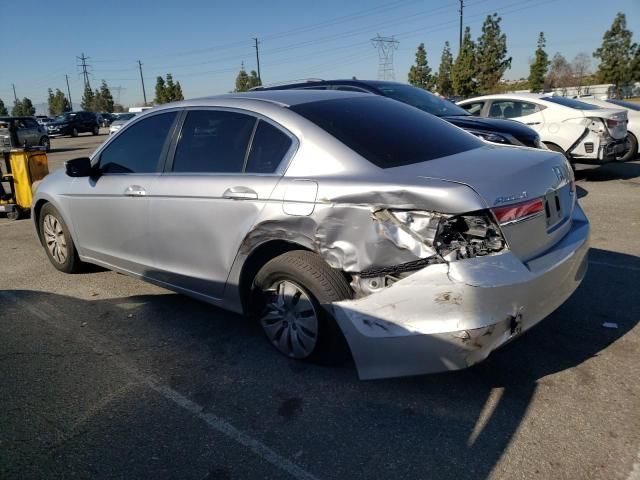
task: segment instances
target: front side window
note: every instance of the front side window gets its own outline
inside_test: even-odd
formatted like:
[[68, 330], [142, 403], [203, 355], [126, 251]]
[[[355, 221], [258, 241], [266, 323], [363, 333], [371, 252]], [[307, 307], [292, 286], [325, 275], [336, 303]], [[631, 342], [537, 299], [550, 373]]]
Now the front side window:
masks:
[[249, 142], [257, 119], [252, 116], [236, 112], [212, 110], [200, 110], [198, 111], [189, 111], [185, 120], [173, 162], [173, 171], [185, 173], [237, 173], [242, 172]]
[[246, 173], [274, 173], [278, 167], [291, 146], [292, 142], [291, 138], [279, 129], [267, 122], [260, 120], [256, 128], [249, 155], [247, 159], [245, 170]]
[[153, 173], [159, 171], [162, 152], [177, 115], [177, 112], [168, 112], [151, 116], [140, 121], [123, 130], [101, 153], [98, 165], [102, 173]]
[[294, 105], [289, 108], [317, 125], [373, 164], [382, 168], [389, 168], [418, 163], [459, 153], [483, 146], [483, 142], [445, 121], [408, 105], [380, 96], [371, 95], [319, 101]]

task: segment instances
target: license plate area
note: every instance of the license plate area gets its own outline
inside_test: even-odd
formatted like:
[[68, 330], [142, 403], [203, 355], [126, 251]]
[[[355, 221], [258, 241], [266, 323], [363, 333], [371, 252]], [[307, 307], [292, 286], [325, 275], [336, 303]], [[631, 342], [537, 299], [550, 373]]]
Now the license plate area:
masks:
[[557, 224], [562, 218], [562, 210], [560, 198], [558, 191], [554, 191], [549, 193], [545, 195], [545, 211], [547, 227], [551, 227]]

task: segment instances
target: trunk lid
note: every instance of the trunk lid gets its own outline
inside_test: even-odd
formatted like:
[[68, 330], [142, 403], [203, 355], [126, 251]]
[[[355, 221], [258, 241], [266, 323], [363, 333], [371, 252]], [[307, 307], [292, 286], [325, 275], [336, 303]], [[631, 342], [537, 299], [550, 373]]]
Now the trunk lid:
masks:
[[534, 258], [550, 248], [565, 235], [570, 228], [570, 220], [576, 196], [572, 189], [572, 174], [564, 157], [559, 153], [515, 147], [489, 145], [458, 154], [421, 163], [387, 170], [405, 170], [419, 180], [429, 178], [464, 184], [473, 189], [484, 201], [488, 209], [517, 204], [536, 199], [542, 199], [544, 209], [537, 214], [521, 220], [503, 223], [501, 228], [511, 250], [524, 261]]

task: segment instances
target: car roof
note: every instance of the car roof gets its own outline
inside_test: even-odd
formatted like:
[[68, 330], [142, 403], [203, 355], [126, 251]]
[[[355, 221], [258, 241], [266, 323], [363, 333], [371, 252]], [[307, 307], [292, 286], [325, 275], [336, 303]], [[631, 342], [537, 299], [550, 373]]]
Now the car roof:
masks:
[[[319, 101], [332, 100], [334, 99], [365, 96], [369, 95], [365, 93], [354, 92], [319, 90], [290, 90], [259, 90], [247, 92], [212, 96], [190, 99], [161, 105], [160, 108], [166, 108], [185, 106], [215, 106], [221, 101], [245, 102], [250, 103], [255, 101], [268, 103], [286, 107]], [[152, 111], [157, 111], [159, 108], [157, 107]]]

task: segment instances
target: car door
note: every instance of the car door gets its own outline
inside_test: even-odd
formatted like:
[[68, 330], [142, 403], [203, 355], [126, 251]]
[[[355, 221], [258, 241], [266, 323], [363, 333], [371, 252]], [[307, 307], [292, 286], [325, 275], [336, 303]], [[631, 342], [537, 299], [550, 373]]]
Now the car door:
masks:
[[33, 134], [32, 129], [30, 129], [25, 118], [19, 118], [14, 121], [14, 126], [19, 144], [20, 147], [25, 146], [23, 145], [31, 146], [33, 141]]
[[540, 133], [544, 126], [544, 117], [542, 111], [544, 107], [535, 103], [513, 99], [503, 99], [499, 100], [494, 100], [490, 103], [488, 116], [491, 118], [509, 119], [521, 122]]
[[76, 178], [72, 184], [71, 193], [67, 196], [73, 227], [76, 232], [80, 254], [132, 273], [142, 274], [152, 265], [152, 255], [148, 234], [149, 197], [153, 192], [154, 184], [161, 171], [179, 111], [169, 111], [149, 115], [130, 125], [98, 151], [92, 161], [100, 175], [93, 177]]
[[40, 132], [39, 125], [35, 119], [29, 118], [25, 118], [23, 121], [27, 129], [27, 146], [34, 146], [39, 144], [40, 136]]
[[166, 172], [159, 177], [150, 200], [150, 231], [156, 269], [146, 273], [156, 280], [215, 299], [222, 298], [224, 287], [240, 244], [253, 225], [282, 175], [282, 165], [294, 149], [295, 139], [286, 131], [267, 120], [243, 111], [213, 108], [188, 110]]

